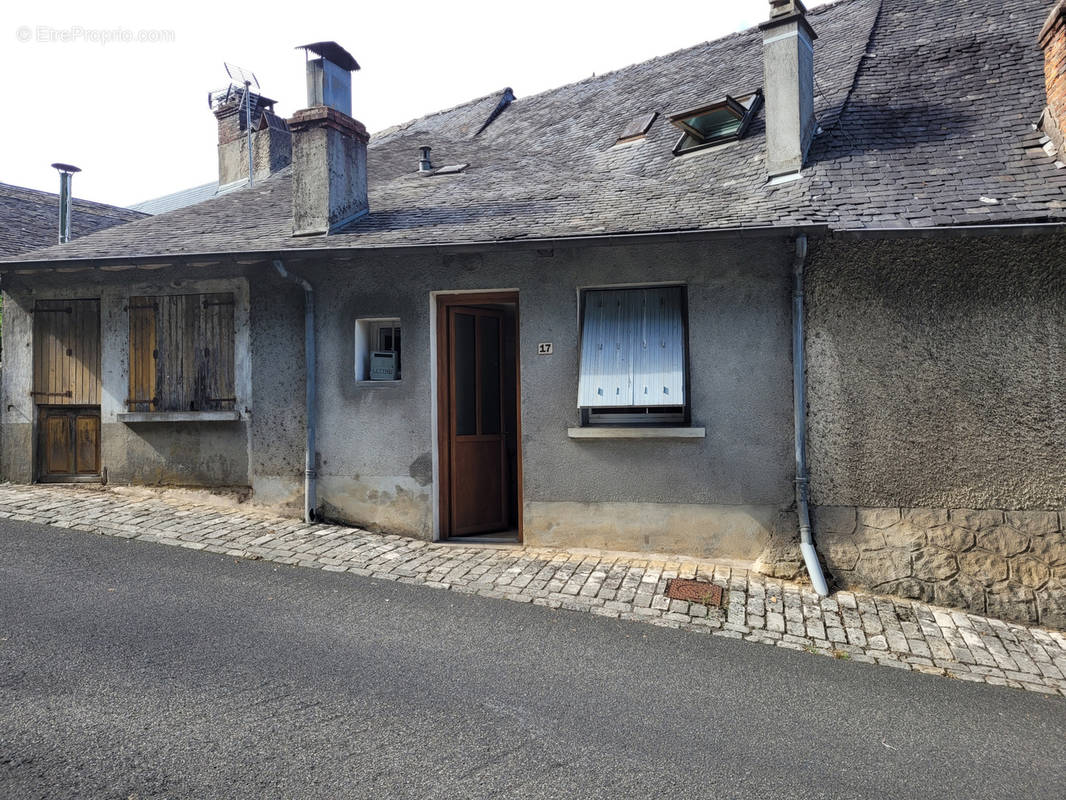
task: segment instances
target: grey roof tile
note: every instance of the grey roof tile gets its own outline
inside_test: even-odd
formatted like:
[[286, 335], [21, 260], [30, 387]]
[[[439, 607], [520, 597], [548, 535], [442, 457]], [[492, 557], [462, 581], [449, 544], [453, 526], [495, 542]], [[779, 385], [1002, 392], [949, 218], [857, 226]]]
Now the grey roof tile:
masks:
[[[0, 256], [7, 257], [53, 245], [58, 239], [59, 198], [56, 194], [0, 183]], [[72, 235], [78, 237], [135, 220], [144, 218], [144, 214], [118, 207], [74, 198], [71, 217]]]
[[[846, 0], [811, 11], [809, 18], [816, 32], [816, 115], [823, 132], [812, 143], [805, 180], [767, 187], [764, 164], [764, 109], [742, 140], [677, 158], [670, 152], [679, 132], [664, 118], [666, 114], [762, 86], [762, 36], [756, 28], [511, 103], [486, 130], [475, 134], [499, 103], [499, 93], [391, 128], [372, 136], [368, 156], [370, 213], [336, 235], [291, 237], [291, 176], [288, 169], [248, 188], [34, 254], [33, 258], [54, 259], [322, 248], [364, 248], [811, 223], [881, 227], [1066, 220], [1066, 175], [1040, 147], [1032, 127], [1044, 104], [1042, 57], [1034, 42], [1048, 8], [1044, 0]], [[418, 147], [428, 143], [438, 164], [470, 164], [462, 173], [429, 177], [417, 175]], [[653, 111], [660, 112], [642, 140], [616, 144], [630, 120]], [[981, 196], [999, 198], [997, 205], [982, 204]]]

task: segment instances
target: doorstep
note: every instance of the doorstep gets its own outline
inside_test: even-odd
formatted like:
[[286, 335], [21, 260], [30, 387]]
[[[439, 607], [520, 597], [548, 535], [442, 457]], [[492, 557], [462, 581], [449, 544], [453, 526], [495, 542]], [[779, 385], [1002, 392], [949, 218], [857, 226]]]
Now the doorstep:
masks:
[[[473, 543], [435, 543], [334, 525], [311, 525], [242, 504], [223, 506], [192, 500], [182, 492], [133, 493], [110, 487], [0, 484], [0, 517], [247, 558], [353, 574], [670, 627], [694, 633], [740, 639], [847, 660], [1066, 697], [1066, 637], [1062, 632], [1017, 624], [913, 601], [858, 592], [839, 592], [822, 599], [804, 585], [764, 577], [741, 566], [687, 558]], [[673, 578], [703, 579], [722, 588], [722, 608], [665, 597], [666, 583]]]

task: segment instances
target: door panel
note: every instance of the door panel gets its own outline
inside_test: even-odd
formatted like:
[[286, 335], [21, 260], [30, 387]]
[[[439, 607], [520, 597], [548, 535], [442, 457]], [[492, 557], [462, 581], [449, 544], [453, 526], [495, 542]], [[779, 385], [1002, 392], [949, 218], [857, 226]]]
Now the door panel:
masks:
[[450, 422], [450, 533], [458, 535], [504, 530], [507, 526], [508, 514], [506, 483], [506, 439], [502, 423], [504, 416], [501, 360], [503, 313], [492, 309], [456, 306], [448, 308], [448, 366]]
[[68, 475], [74, 473], [74, 446], [69, 415], [65, 413], [57, 413], [47, 417], [44, 421], [45, 448], [44, 467], [47, 475]]
[[75, 470], [78, 475], [94, 475], [99, 473], [99, 443], [100, 419], [98, 414], [79, 414], [74, 418], [75, 436]]
[[39, 435], [39, 469], [38, 479], [45, 481], [58, 481], [96, 478], [100, 473], [100, 417], [99, 408], [40, 407], [38, 423]]
[[453, 532], [459, 534], [501, 530], [506, 524], [505, 508], [502, 503], [504, 497], [500, 442], [498, 437], [462, 437], [455, 449], [453, 492]]

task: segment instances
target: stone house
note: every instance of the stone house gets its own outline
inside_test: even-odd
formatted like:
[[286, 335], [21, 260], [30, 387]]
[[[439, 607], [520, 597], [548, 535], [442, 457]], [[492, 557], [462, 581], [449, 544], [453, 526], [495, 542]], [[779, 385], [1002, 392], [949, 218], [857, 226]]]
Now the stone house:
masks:
[[772, 0], [770, 20], [752, 29], [526, 99], [508, 90], [371, 135], [352, 116], [350, 79], [359, 64], [334, 42], [310, 44], [308, 107], [279, 123], [264, 99], [227, 89], [218, 99], [220, 186], [246, 180], [250, 145], [254, 181], [203, 202], [1, 263], [10, 359], [3, 376], [2, 471], [7, 481], [80, 480], [251, 488], [255, 501], [416, 537], [671, 552], [752, 562], [765, 572], [878, 590], [1018, 619], [1066, 627], [1066, 174], [1059, 156], [1065, 10], [1041, 0], [843, 0], [808, 13], [796, 0]]

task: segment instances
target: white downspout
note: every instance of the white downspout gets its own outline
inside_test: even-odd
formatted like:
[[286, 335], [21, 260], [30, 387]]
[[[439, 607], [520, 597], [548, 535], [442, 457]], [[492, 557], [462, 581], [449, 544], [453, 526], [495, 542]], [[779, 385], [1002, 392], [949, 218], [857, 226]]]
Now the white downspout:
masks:
[[829, 592], [813, 541], [809, 505], [809, 480], [806, 455], [806, 385], [804, 317], [804, 274], [808, 245], [807, 235], [801, 234], [796, 237], [793, 267], [793, 370], [795, 469], [795, 495], [800, 531], [800, 547], [806, 567], [814, 589], [821, 596], [827, 596]]

